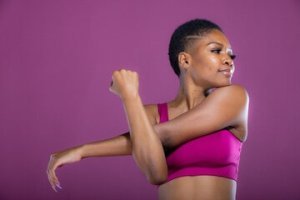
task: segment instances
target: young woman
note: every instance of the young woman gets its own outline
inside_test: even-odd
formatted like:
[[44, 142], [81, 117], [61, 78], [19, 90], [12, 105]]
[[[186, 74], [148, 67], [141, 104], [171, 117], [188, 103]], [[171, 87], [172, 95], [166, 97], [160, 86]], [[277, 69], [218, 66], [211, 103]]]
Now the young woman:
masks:
[[248, 94], [242, 86], [230, 84], [234, 69], [234, 56], [229, 42], [220, 27], [210, 21], [201, 19], [196, 19], [187, 22], [176, 29], [171, 38], [169, 49], [169, 59], [174, 71], [179, 78], [180, 84], [176, 98], [169, 102], [161, 104], [143, 105], [138, 89], [139, 84], [138, 73], [124, 69], [113, 72], [110, 90], [121, 98], [128, 121], [129, 132], [110, 139], [95, 142], [71, 148], [51, 155], [47, 171], [49, 180], [54, 190], [60, 185], [55, 173], [56, 168], [65, 164], [75, 162], [87, 157], [125, 155], [132, 154], [138, 166], [145, 175], [150, 183], [159, 185], [159, 199], [164, 200], [231, 200], [235, 199], [237, 183], [238, 168], [242, 144], [247, 139]]

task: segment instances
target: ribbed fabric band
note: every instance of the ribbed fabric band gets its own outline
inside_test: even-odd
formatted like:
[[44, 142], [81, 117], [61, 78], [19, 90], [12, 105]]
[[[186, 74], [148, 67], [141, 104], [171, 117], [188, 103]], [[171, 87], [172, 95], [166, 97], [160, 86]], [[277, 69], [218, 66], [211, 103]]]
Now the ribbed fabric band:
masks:
[[167, 103], [164, 103], [156, 105], [158, 106], [158, 111], [160, 118], [160, 123], [161, 123], [165, 122], [169, 120], [168, 117], [168, 107]]

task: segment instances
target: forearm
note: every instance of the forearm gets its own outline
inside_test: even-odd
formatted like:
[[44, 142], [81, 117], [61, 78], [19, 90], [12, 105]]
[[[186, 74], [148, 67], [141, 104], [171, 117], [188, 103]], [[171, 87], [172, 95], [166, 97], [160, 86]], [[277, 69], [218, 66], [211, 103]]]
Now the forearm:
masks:
[[217, 126], [209, 126], [205, 124], [213, 124], [208, 121], [215, 119], [209, 115], [205, 115], [200, 112], [201, 108], [200, 106], [197, 106], [185, 113], [175, 118], [164, 123], [158, 124], [155, 127], [164, 147], [167, 149], [172, 149], [188, 141], [198, 137], [206, 135], [214, 131], [216, 131], [220, 128]]
[[98, 141], [97, 141], [85, 144], [80, 146], [81, 157], [84, 158], [92, 157], [113, 156], [131, 155], [132, 149], [132, 147], [129, 133], [125, 133], [123, 134], [109, 139]]
[[123, 101], [125, 111], [127, 115], [127, 118], [130, 130], [130, 136], [132, 144], [132, 154], [138, 166], [146, 176], [151, 183], [156, 184], [163, 182], [166, 178], [167, 174], [167, 168], [165, 156], [162, 144], [159, 138], [149, 120], [139, 95], [137, 96]]
[[[247, 91], [241, 86], [234, 85], [220, 88], [217, 89], [198, 105], [193, 108], [192, 109], [165, 123], [161, 123], [155, 127], [163, 142], [163, 145], [168, 148], [173, 148], [185, 142], [201, 136], [207, 135], [207, 134], [230, 127], [240, 127], [244, 128], [246, 133], [246, 127], [248, 112], [248, 105], [249, 103]], [[239, 135], [239, 137], [243, 139], [244, 135]]]

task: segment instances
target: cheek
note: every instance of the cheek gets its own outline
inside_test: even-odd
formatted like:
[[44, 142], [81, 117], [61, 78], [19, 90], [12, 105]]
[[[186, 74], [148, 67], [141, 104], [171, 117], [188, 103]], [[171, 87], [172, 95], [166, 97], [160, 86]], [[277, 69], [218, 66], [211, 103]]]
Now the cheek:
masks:
[[214, 74], [218, 71], [219, 64], [219, 60], [215, 58], [211, 57], [213, 58], [210, 58], [203, 60], [201, 68], [201, 70], [204, 76], [205, 75], [210, 75], [210, 76]]
[[191, 74], [194, 79], [209, 80], [216, 78], [217, 73], [220, 65], [220, 62], [218, 58], [214, 56], [210, 56], [206, 55], [204, 56], [200, 56], [197, 58], [193, 60]]
[[215, 75], [214, 71], [212, 67], [207, 65], [200, 65], [202, 66], [197, 66], [191, 71], [191, 75], [196, 82], [200, 80], [204, 80], [208, 81], [212, 79], [214, 79]]
[[207, 59], [207, 66], [211, 67], [210, 68], [210, 69], [215, 70], [219, 67], [220, 63], [220, 60], [216, 57], [209, 57], [211, 58]]

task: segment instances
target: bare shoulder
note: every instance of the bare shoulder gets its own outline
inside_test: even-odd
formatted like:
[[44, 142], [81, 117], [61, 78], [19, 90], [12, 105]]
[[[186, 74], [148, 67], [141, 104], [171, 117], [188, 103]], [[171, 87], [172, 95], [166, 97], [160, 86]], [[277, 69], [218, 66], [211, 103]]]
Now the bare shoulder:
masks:
[[209, 93], [208, 99], [218, 99], [222, 100], [227, 99], [233, 102], [239, 103], [237, 102], [244, 103], [248, 103], [249, 99], [249, 96], [247, 91], [245, 87], [241, 85], [236, 84], [232, 84], [234, 85], [231, 85], [214, 89], [210, 94]]
[[146, 104], [148, 105], [144, 105], [145, 110], [150, 121], [152, 125], [153, 125], [157, 124], [159, 120], [158, 119], [158, 115], [157, 104]]
[[228, 119], [229, 124], [226, 124], [230, 127], [230, 131], [234, 133], [241, 141], [245, 141], [247, 137], [248, 123], [249, 96], [247, 91], [244, 86], [238, 85], [231, 85], [215, 89], [213, 92], [211, 92], [207, 98], [207, 102], [208, 107], [211, 107], [211, 110], [216, 109], [219, 111], [219, 115], [224, 117], [229, 116], [233, 116]]

